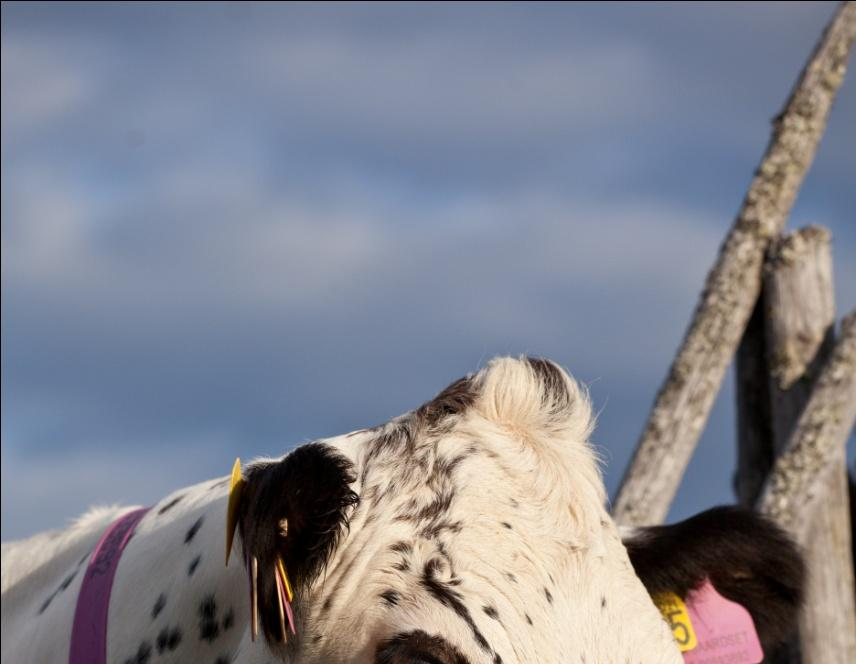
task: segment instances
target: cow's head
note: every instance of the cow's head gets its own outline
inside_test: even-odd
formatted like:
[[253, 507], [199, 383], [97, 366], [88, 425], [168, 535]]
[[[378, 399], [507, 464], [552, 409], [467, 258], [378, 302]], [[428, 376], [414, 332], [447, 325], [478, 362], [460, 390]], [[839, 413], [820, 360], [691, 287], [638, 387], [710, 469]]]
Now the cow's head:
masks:
[[[316, 662], [351, 661], [384, 663], [541, 662], [681, 661], [671, 634], [633, 568], [617, 530], [604, 507], [605, 493], [595, 454], [587, 441], [593, 422], [588, 397], [564, 371], [548, 361], [499, 359], [478, 373], [455, 382], [429, 403], [383, 426], [302, 446], [280, 460], [256, 462], [248, 467], [237, 518], [245, 561], [257, 560], [260, 627], [273, 653], [287, 661]], [[727, 577], [728, 560], [715, 555], [729, 539], [728, 528], [710, 534], [703, 529], [705, 555], [678, 573], [657, 575], [657, 558], [666, 569], [693, 552], [698, 531], [682, 533], [689, 540], [658, 548], [670, 531], [637, 532], [631, 551], [652, 590], [672, 589], [684, 594], [710, 575], [715, 583], [771, 574], [752, 563], [765, 543], [744, 532], [741, 566]], [[281, 557], [294, 586], [297, 635], [282, 636], [275, 566]], [[799, 592], [792, 574], [783, 582], [775, 604], [790, 620]], [[768, 529], [786, 559], [799, 577], [799, 559], [777, 531]]]

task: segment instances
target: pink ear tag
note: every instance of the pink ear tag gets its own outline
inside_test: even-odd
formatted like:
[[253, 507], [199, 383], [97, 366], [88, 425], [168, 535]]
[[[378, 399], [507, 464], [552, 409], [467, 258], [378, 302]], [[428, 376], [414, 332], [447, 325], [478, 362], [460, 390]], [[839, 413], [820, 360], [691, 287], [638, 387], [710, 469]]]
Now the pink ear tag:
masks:
[[730, 664], [759, 664], [763, 659], [763, 653], [757, 632], [750, 614], [743, 606], [720, 595], [708, 579], [701, 587], [687, 596], [686, 606], [697, 637], [697, 646], [691, 650], [683, 653], [685, 664], [712, 664], [726, 661]]

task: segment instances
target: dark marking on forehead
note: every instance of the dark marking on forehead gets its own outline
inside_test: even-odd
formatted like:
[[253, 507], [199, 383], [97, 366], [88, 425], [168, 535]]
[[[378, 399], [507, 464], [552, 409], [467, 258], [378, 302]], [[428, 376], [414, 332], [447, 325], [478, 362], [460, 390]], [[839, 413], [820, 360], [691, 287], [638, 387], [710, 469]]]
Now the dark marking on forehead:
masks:
[[546, 598], [549, 603], [552, 604], [553, 602], [553, 597], [549, 590], [545, 587], [543, 589]]
[[187, 573], [189, 577], [193, 575], [199, 564], [201, 559], [201, 555], [197, 555], [189, 564]]
[[498, 612], [496, 608], [490, 605], [485, 605], [482, 607], [484, 613], [489, 617], [495, 620], [499, 621], [499, 617]]
[[394, 517], [396, 521], [407, 521], [419, 523], [440, 517], [448, 511], [455, 497], [454, 487], [446, 486], [441, 489], [428, 504], [421, 507], [414, 512], [407, 511]]
[[601, 599], [601, 609], [603, 609], [605, 608], [607, 604], [607, 600], [605, 596], [602, 596]]
[[443, 520], [432, 522], [419, 531], [419, 536], [425, 539], [431, 540], [435, 539], [444, 532], [457, 533], [461, 532], [463, 526], [461, 521], [452, 521]]
[[542, 386], [542, 400], [545, 405], [551, 405], [553, 412], [560, 412], [568, 408], [570, 404], [570, 397], [562, 370], [550, 361], [538, 358], [526, 358], [526, 360], [538, 378]]
[[467, 658], [454, 646], [440, 636], [428, 634], [420, 629], [409, 632], [397, 634], [379, 645], [375, 654], [374, 664], [401, 664], [419, 662], [427, 664], [469, 664]]
[[391, 551], [398, 553], [406, 554], [412, 552], [412, 545], [408, 542], [404, 541], [400, 541], [393, 544], [389, 547]]
[[505, 575], [508, 580], [513, 583], [517, 583], [517, 579], [515, 575], [514, 574], [510, 572], [506, 572]]
[[512, 526], [510, 523], [502, 521], [501, 524], [504, 528], [511, 530], [513, 530]]
[[525, 613], [524, 615], [526, 620], [529, 625], [533, 625], [533, 622], [531, 618], [528, 613]]
[[401, 597], [399, 593], [393, 590], [387, 590], [379, 594], [381, 598], [388, 606], [393, 606], [398, 605]]
[[475, 385], [470, 377], [464, 377], [454, 382], [439, 393], [436, 397], [419, 408], [416, 412], [417, 421], [429, 429], [435, 428], [447, 418], [464, 413], [472, 404], [478, 395]]
[[151, 612], [152, 619], [155, 619], [162, 611], [166, 604], [166, 595], [161, 592], [157, 598]]
[[157, 512], [158, 515], [161, 515], [165, 513], [177, 504], [183, 499], [184, 495], [185, 494], [181, 494], [159, 508]]
[[463, 602], [462, 595], [448, 584], [436, 579], [436, 572], [440, 565], [440, 561], [436, 558], [426, 562], [420, 583], [429, 593], [433, 597], [443, 605], [453, 610], [467, 625], [470, 629], [474, 639], [479, 647], [486, 652], [493, 652], [492, 648], [476, 624], [469, 610]]

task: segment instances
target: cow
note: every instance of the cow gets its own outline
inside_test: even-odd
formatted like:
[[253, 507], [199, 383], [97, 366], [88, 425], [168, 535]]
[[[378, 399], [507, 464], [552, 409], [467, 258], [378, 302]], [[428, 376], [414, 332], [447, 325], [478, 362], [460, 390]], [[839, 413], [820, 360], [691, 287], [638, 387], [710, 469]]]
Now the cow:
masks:
[[[589, 442], [594, 420], [587, 393], [561, 367], [545, 359], [496, 358], [484, 368], [457, 381], [422, 406], [383, 425], [305, 444], [279, 458], [257, 459], [243, 468], [230, 528], [226, 526], [231, 480], [219, 478], [171, 493], [144, 514], [120, 558], [109, 604], [106, 643], [107, 661], [122, 664], [178, 662], [262, 664], [267, 662], [422, 664], [571, 662], [580, 664], [682, 662], [673, 631], [651, 597], [672, 592], [683, 599], [708, 580], [720, 594], [748, 608], [766, 652], [787, 636], [800, 602], [803, 570], [799, 552], [782, 532], [756, 515], [734, 508], [717, 508], [676, 525], [635, 529], [622, 537], [608, 511], [598, 458]], [[130, 508], [94, 509], [68, 527], [2, 546], [2, 663], [69, 662], [69, 641], [78, 594], [94, 546], [106, 528]], [[282, 580], [287, 573], [293, 615], [284, 623]], [[225, 567], [223, 546], [235, 526], [234, 551]]]

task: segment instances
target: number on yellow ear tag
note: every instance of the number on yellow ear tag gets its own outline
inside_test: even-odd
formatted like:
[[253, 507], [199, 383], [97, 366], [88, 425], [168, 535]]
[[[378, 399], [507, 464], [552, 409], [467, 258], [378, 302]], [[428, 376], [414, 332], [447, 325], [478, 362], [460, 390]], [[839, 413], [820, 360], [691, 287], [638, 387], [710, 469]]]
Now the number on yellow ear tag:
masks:
[[230, 484], [228, 503], [226, 531], [226, 555], [225, 564], [228, 565], [230, 554], [237, 525], [237, 512], [240, 504], [241, 496], [245, 481], [242, 476], [240, 459], [236, 457], [232, 470]]
[[672, 630], [673, 636], [681, 652], [688, 652], [697, 646], [697, 638], [694, 630], [685, 604], [678, 595], [671, 593], [658, 593], [651, 598]]

